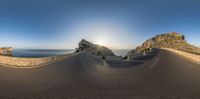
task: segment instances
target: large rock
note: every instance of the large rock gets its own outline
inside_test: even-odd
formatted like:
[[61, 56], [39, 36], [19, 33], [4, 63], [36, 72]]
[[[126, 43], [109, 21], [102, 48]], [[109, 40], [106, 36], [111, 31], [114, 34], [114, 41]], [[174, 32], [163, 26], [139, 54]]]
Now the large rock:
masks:
[[84, 39], [83, 39], [79, 42], [79, 46], [76, 50], [76, 52], [87, 52], [94, 55], [101, 56], [105, 56], [103, 57], [108, 56], [116, 56], [111, 50], [103, 46], [102, 46], [95, 44], [92, 43]]
[[192, 53], [199, 54], [200, 54], [200, 48], [197, 47], [190, 44], [185, 40], [185, 36], [179, 33], [174, 32], [170, 32], [172, 33], [169, 33], [158, 35], [147, 40], [141, 45], [137, 47], [135, 47], [137, 48], [129, 52], [128, 51], [127, 55], [125, 55], [130, 57], [143, 52], [150, 49], [151, 48], [159, 48], [163, 47], [166, 48], [170, 48], [179, 50]]

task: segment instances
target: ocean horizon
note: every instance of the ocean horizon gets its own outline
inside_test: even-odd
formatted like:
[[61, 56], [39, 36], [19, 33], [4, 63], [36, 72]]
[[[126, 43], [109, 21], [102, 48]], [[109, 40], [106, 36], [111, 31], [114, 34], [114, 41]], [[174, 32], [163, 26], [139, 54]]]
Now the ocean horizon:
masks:
[[[14, 57], [18, 57], [27, 58], [27, 57], [32, 58], [45, 57], [56, 56], [69, 54], [75, 52], [75, 50], [73, 49], [14, 49], [12, 53], [12, 54]], [[115, 49], [111, 50], [114, 51], [112, 52], [118, 56], [125, 56], [126, 54], [127, 53], [131, 50], [129, 49]]]
[[16, 57], [25, 57], [23, 58], [28, 57], [32, 58], [43, 57], [56, 56], [68, 54], [72, 53], [76, 50], [70, 49], [14, 49], [12, 53], [13, 56]]

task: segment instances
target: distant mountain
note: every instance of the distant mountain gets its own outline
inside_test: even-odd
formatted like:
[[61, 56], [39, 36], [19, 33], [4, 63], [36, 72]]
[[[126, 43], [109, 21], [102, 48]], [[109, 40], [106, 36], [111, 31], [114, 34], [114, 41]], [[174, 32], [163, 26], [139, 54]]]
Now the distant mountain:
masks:
[[185, 39], [185, 36], [179, 33], [174, 32], [170, 32], [172, 33], [169, 33], [158, 35], [145, 41], [143, 44], [137, 47], [135, 47], [137, 48], [129, 52], [128, 51], [127, 55], [125, 55], [130, 57], [134, 55], [135, 54], [141, 53], [145, 51], [150, 49], [151, 48], [159, 48], [163, 47], [166, 48], [170, 48], [179, 50], [192, 53], [199, 54], [200, 54], [200, 48], [197, 47], [188, 43]]
[[113, 51], [109, 49], [103, 46], [102, 46], [95, 44], [92, 43], [84, 39], [83, 39], [79, 42], [79, 46], [76, 50], [76, 52], [88, 52], [94, 55], [101, 56], [105, 56], [103, 57], [108, 56], [117, 56], [112, 52]]

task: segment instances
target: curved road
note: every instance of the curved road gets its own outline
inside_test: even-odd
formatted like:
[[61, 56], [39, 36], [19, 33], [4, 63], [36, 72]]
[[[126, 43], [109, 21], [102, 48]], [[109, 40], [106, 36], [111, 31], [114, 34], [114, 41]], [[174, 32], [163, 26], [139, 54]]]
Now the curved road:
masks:
[[47, 66], [30, 69], [16, 69], [0, 66], [0, 99], [200, 99], [200, 65], [192, 62], [174, 53], [165, 50], [161, 50], [156, 56], [149, 59], [142, 58], [136, 61], [130, 62], [126, 62], [117, 64], [104, 62], [95, 60], [86, 54], [79, 54], [71, 56], [61, 61], [52, 64]]

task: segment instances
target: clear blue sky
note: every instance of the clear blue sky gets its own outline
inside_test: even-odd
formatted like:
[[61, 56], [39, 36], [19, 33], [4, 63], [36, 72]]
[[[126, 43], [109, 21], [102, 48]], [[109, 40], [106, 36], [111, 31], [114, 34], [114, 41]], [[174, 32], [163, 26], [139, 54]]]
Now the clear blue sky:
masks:
[[172, 32], [179, 32], [185, 35], [187, 40], [192, 44], [200, 47], [200, 1], [196, 0], [37, 0], [0, 0], [0, 46], [11, 46], [15, 48], [34, 48], [69, 49], [77, 47], [77, 43], [83, 38], [87, 39], [90, 41], [104, 45], [113, 49], [130, 49], [134, 48], [139, 45], [147, 39], [151, 37], [161, 33]]

